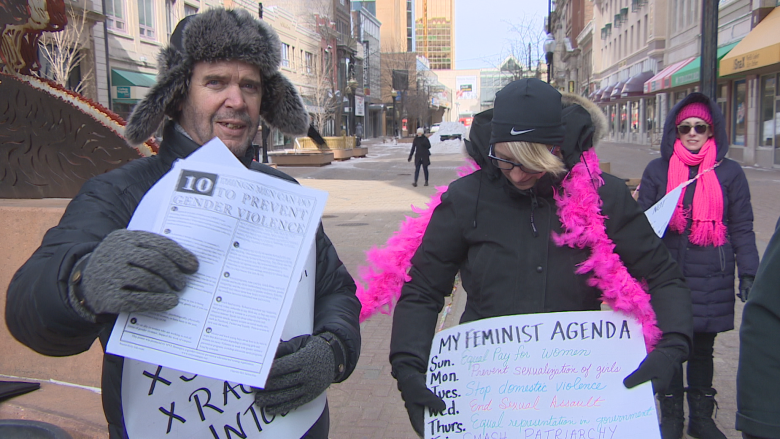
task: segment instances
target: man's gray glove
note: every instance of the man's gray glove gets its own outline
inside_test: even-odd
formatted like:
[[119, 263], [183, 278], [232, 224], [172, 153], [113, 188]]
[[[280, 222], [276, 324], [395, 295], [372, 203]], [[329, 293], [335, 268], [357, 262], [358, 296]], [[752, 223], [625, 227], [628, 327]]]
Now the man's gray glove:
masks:
[[739, 277], [739, 285], [737, 297], [739, 297], [743, 303], [747, 300], [755, 278], [755, 276], [749, 275], [744, 275]]
[[266, 413], [274, 415], [288, 412], [315, 399], [321, 394], [333, 383], [337, 376], [336, 364], [339, 363], [339, 368], [343, 371], [343, 359], [336, 360], [337, 352], [343, 352], [340, 342], [335, 335], [326, 332], [318, 335], [301, 335], [279, 345], [265, 388], [261, 389], [255, 389], [255, 402], [257, 406], [265, 408]]
[[405, 404], [412, 427], [420, 437], [424, 437], [424, 415], [426, 408], [439, 413], [446, 409], [446, 405], [442, 398], [433, 393], [425, 384], [425, 373], [414, 372], [397, 378], [397, 385]]
[[686, 360], [689, 352], [689, 346], [684, 336], [672, 333], [663, 336], [654, 350], [648, 353], [637, 369], [625, 378], [623, 382], [625, 387], [630, 389], [650, 380], [652, 380], [653, 393], [664, 393], [670, 385], [675, 374], [681, 367], [682, 362]]
[[161, 311], [171, 309], [178, 304], [179, 299], [175, 291], [181, 291], [186, 285], [186, 274], [196, 273], [198, 266], [198, 261], [195, 255], [174, 241], [164, 236], [149, 232], [120, 229], [108, 234], [92, 253], [78, 262], [71, 273], [69, 296], [74, 307], [79, 313], [110, 314], [117, 314], [121, 312]]

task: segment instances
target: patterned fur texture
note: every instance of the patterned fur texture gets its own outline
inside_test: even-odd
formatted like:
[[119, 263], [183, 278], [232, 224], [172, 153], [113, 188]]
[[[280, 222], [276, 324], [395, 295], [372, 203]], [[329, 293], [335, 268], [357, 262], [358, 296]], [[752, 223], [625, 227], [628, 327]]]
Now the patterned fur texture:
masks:
[[608, 131], [608, 122], [606, 117], [601, 109], [596, 104], [585, 97], [570, 93], [562, 93], [562, 104], [566, 106], [574, 104], [578, 105], [587, 111], [590, 115], [593, 126], [594, 124], [595, 132], [593, 138], [593, 146], [595, 147], [600, 139], [604, 137]]
[[130, 144], [139, 144], [149, 138], [163, 121], [165, 115], [175, 119], [181, 105], [186, 98], [193, 67], [198, 61], [211, 62], [221, 60], [235, 60], [247, 62], [259, 68], [263, 84], [262, 104], [260, 114], [268, 124], [288, 134], [305, 134], [309, 127], [309, 116], [296, 89], [279, 71], [281, 43], [275, 31], [265, 23], [256, 19], [245, 10], [228, 10], [216, 8], [203, 13], [190, 16], [181, 21], [171, 37], [171, 44], [163, 49], [158, 56], [158, 81], [143, 100], [137, 105], [131, 115], [124, 134]]

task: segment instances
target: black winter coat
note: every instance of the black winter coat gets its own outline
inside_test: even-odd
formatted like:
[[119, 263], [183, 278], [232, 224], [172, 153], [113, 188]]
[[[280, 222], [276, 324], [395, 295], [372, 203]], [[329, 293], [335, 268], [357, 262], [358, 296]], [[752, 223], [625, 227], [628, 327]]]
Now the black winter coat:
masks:
[[[550, 239], [553, 232], [563, 232], [553, 197], [553, 187], [560, 189], [560, 180], [545, 176], [529, 191], [519, 191], [486, 159], [492, 114], [490, 110], [475, 117], [467, 147], [482, 169], [451, 183], [432, 216], [420, 246], [412, 259], [411, 280], [404, 285], [394, 313], [390, 358], [394, 376], [401, 377], [417, 372], [425, 372], [438, 314], [443, 306], [445, 296], [451, 294], [454, 277], [460, 270], [462, 285], [467, 294], [467, 301], [461, 323], [497, 316], [546, 312], [599, 310], [601, 291], [586, 284], [590, 275], [575, 275], [576, 265], [588, 257], [590, 250], [558, 246]], [[691, 338], [690, 296], [679, 269], [655, 234], [622, 180], [603, 173], [604, 184], [599, 190], [608, 235], [616, 245], [616, 250], [632, 276], [647, 282], [660, 328], [664, 334], [675, 333]], [[567, 124], [567, 144], [561, 148], [568, 167], [579, 161], [578, 133], [570, 132], [576, 123]], [[588, 143], [593, 132], [583, 134]]]
[[[17, 340], [41, 354], [52, 356], [74, 355], [88, 350], [98, 336], [105, 350], [116, 316], [100, 315], [98, 323], [83, 320], [69, 304], [67, 289], [68, 279], [75, 263], [83, 256], [93, 251], [106, 235], [115, 230], [126, 227], [142, 197], [170, 168], [173, 162], [194, 152], [200, 146], [178, 132], [170, 122], [165, 129], [163, 141], [158, 155], [136, 160], [120, 168], [87, 181], [78, 194], [69, 204], [59, 224], [47, 232], [40, 247], [17, 272], [9, 285], [5, 316], [8, 329]], [[329, 332], [336, 334], [345, 347], [346, 372], [339, 379], [346, 379], [354, 369], [359, 357], [361, 341], [358, 322], [361, 306], [355, 295], [356, 286], [320, 225], [316, 238], [316, 263], [314, 333]], [[102, 380], [102, 398], [111, 438], [126, 438], [122, 408], [121, 387], [124, 358], [105, 353]], [[251, 161], [251, 154], [243, 162], [254, 170], [290, 181], [295, 180], [280, 171]]]
[[780, 221], [778, 227], [769, 243], [762, 259], [748, 300], [744, 308], [740, 330], [739, 366], [737, 374], [737, 402], [736, 429], [757, 437], [768, 438], [780, 438], [780, 352], [777, 348], [780, 337]]
[[415, 160], [415, 165], [422, 164], [426, 166], [430, 165], [430, 151], [431, 145], [429, 139], [424, 135], [420, 136], [416, 136], [413, 141], [411, 150], [409, 156], [410, 160], [414, 154]]
[[[694, 102], [703, 102], [709, 105], [713, 120], [715, 142], [717, 146], [717, 160], [722, 162], [714, 171], [722, 188], [723, 196], [723, 222], [727, 227], [728, 243], [720, 247], [703, 247], [692, 244], [688, 239], [691, 223], [690, 219], [684, 235], [669, 230], [665, 233], [663, 241], [681, 267], [691, 291], [694, 317], [694, 331], [716, 333], [734, 329], [735, 279], [735, 261], [741, 275], [755, 275], [758, 264], [758, 255], [753, 228], [753, 214], [748, 183], [740, 164], [725, 158], [729, 146], [724, 119], [718, 105], [700, 93], [692, 93], [673, 108], [666, 120], [661, 146], [662, 157], [650, 162], [644, 172], [639, 189], [638, 204], [646, 210], [666, 195], [669, 160], [673, 153], [676, 136], [675, 117], [684, 105]], [[691, 207], [697, 180], [686, 188], [683, 203], [686, 209]], [[690, 178], [700, 171], [698, 166], [690, 168]]]

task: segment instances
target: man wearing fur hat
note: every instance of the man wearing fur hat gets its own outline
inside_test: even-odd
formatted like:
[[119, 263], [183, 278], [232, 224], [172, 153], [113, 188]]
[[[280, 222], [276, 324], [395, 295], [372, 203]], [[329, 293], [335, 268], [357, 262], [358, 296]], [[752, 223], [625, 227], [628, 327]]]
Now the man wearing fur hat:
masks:
[[[125, 131], [130, 143], [141, 143], [153, 134], [168, 115], [159, 153], [89, 180], [69, 205], [59, 225], [48, 231], [41, 246], [16, 274], [9, 287], [5, 317], [10, 331], [18, 340], [44, 355], [65, 356], [87, 351], [98, 336], [104, 348], [118, 312], [164, 311], [176, 306], [187, 275], [198, 271], [198, 261], [193, 254], [168, 238], [148, 232], [125, 230], [141, 198], [170, 168], [175, 159], [186, 157], [212, 138], [218, 136], [241, 162], [256, 171], [294, 182], [292, 178], [272, 168], [252, 162], [251, 142], [262, 118], [268, 124], [290, 134], [307, 133], [309, 118], [293, 85], [279, 73], [281, 40], [269, 26], [242, 10], [229, 11], [219, 8], [182, 19], [160, 55], [158, 83], [135, 109]], [[332, 383], [349, 377], [359, 358], [360, 338], [358, 319], [360, 304], [355, 295], [355, 285], [321, 226], [316, 237], [316, 269], [313, 335], [304, 335], [280, 344], [265, 390], [219, 383], [219, 395], [200, 388], [188, 396], [199, 416], [182, 417], [180, 406], [152, 407], [154, 416], [166, 416], [167, 427], [160, 430], [159, 437], [211, 437], [231, 429], [242, 437], [268, 437], [269, 425], [277, 414], [283, 415], [317, 398]], [[196, 379], [164, 368], [137, 375], [128, 372], [136, 361], [105, 354], [103, 369], [103, 403], [111, 438], [152, 437], [132, 433], [139, 423], [154, 422], [158, 419], [138, 417], [139, 404], [127, 401], [128, 386], [150, 386], [149, 395], [181, 381]], [[300, 434], [308, 438], [327, 438], [329, 423], [327, 404], [315, 424]], [[229, 399], [243, 403], [240, 412], [225, 410]], [[203, 434], [181, 433], [193, 425], [202, 425]], [[217, 417], [226, 413], [230, 420]]]

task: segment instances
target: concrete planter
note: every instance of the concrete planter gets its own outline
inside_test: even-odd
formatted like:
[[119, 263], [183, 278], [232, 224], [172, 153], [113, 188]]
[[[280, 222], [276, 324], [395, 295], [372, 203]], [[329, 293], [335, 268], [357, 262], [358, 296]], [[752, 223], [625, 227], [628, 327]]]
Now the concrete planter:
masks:
[[281, 166], [322, 166], [330, 164], [334, 159], [334, 155], [332, 152], [324, 151], [299, 152], [292, 150], [286, 150], [288, 151], [269, 152], [269, 158], [274, 165]]
[[359, 157], [366, 157], [368, 151], [368, 147], [354, 147], [353, 150], [352, 157], [358, 158]]
[[353, 149], [332, 149], [327, 151], [333, 154], [334, 160], [342, 161], [349, 160], [353, 155]]

